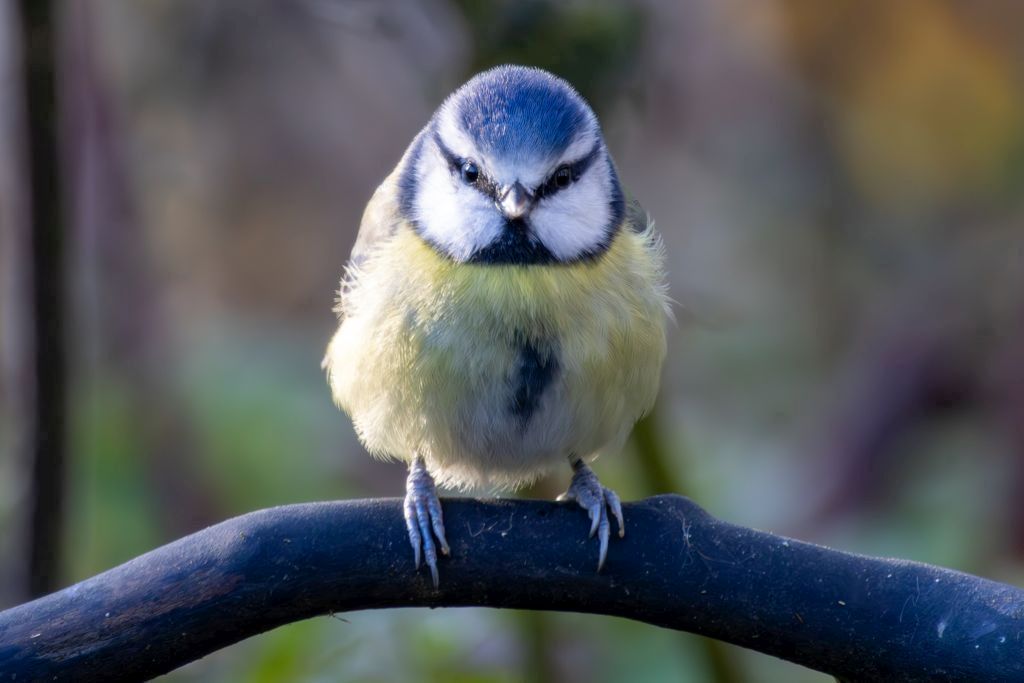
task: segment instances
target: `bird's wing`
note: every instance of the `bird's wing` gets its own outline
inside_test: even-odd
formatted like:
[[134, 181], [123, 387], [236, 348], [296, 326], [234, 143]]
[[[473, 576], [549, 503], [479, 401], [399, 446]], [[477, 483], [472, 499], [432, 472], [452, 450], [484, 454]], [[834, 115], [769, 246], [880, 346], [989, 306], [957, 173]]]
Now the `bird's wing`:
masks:
[[364, 211], [355, 243], [351, 252], [342, 277], [335, 311], [340, 319], [344, 319], [346, 300], [358, 278], [358, 272], [374, 248], [394, 235], [400, 227], [402, 220], [398, 208], [398, 184], [399, 171], [397, 170], [384, 180], [374, 193]]
[[624, 221], [627, 228], [634, 232], [641, 233], [645, 232], [649, 228], [650, 220], [648, 213], [639, 202], [634, 198], [630, 198], [626, 200]]
[[399, 211], [398, 202], [397, 171], [388, 176], [376, 190], [365, 208], [360, 224], [360, 228], [349, 259], [349, 263], [358, 267], [377, 244], [394, 235], [397, 231], [402, 220]]

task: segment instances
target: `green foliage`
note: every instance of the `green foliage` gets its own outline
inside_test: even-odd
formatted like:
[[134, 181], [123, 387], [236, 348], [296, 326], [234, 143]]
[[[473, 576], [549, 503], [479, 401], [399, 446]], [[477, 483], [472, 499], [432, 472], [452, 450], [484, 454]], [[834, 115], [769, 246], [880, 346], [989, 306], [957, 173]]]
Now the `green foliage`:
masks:
[[634, 67], [644, 28], [644, 15], [638, 6], [614, 2], [559, 2], [555, 0], [502, 0], [495, 2], [484, 0], [457, 0], [455, 4], [461, 9], [469, 25], [473, 46], [473, 57], [468, 70], [472, 73], [498, 64], [513, 63], [541, 67], [566, 78], [592, 103], [604, 102], [621, 89], [624, 76]]
[[115, 382], [102, 382], [76, 395], [79, 419], [73, 424], [71, 441], [74, 446], [70, 477], [67, 551], [69, 581], [78, 581], [150, 549], [161, 542], [156, 521], [156, 511], [140, 453], [144, 442], [138, 429], [138, 413], [123, 386]]

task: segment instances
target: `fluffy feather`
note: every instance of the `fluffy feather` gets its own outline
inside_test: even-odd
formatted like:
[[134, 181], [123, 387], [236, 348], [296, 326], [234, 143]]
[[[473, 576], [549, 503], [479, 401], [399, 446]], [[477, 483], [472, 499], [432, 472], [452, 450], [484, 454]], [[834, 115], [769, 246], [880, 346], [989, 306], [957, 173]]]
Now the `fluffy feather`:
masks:
[[[653, 404], [666, 349], [665, 326], [668, 313], [661, 242], [641, 211], [624, 211], [621, 187], [592, 110], [567, 83], [538, 69], [502, 67], [480, 74], [447, 99], [370, 201], [342, 285], [338, 307], [341, 323], [323, 359], [335, 400], [352, 418], [361, 440], [374, 455], [409, 460], [421, 455], [438, 482], [458, 486], [516, 486], [575, 456], [587, 458], [620, 447], [634, 424]], [[536, 199], [530, 212], [515, 224], [502, 214], [498, 191], [518, 182]], [[476, 163], [487, 184], [463, 181], [460, 170], [467, 159]], [[564, 163], [573, 173], [571, 184], [554, 187], [553, 174]]]
[[[328, 347], [325, 364], [335, 401], [351, 415], [361, 440], [374, 455], [408, 460], [420, 453], [439, 482], [460, 487], [481, 485], [514, 486], [533, 479], [572, 454], [593, 458], [601, 449], [620, 447], [633, 425], [654, 403], [666, 346], [665, 329], [667, 306], [662, 269], [662, 247], [652, 227], [620, 230], [608, 250], [593, 262], [553, 266], [504, 266], [459, 264], [438, 253], [404, 223], [389, 237], [377, 244], [354, 273], [343, 303], [345, 318]], [[509, 408], [523, 341], [558, 354], [559, 373], [525, 426]]]

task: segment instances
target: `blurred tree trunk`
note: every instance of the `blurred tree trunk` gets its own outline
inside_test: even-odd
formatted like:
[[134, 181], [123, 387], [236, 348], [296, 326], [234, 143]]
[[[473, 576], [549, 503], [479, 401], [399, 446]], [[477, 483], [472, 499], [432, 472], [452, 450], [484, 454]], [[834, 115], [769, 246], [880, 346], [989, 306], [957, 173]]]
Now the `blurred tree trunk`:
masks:
[[33, 380], [30, 321], [30, 291], [31, 237], [27, 223], [28, 199], [28, 179], [23, 166], [28, 152], [23, 140], [24, 120], [20, 44], [20, 24], [16, 4], [0, 2], [0, 82], [4, 87], [0, 102], [0, 474], [12, 498], [0, 507], [0, 525], [9, 533], [0, 533], [0, 604], [11, 604], [28, 598], [25, 574], [27, 570], [28, 516], [24, 499], [28, 486], [30, 424], [32, 413], [30, 401]]
[[30, 180], [32, 326], [34, 337], [31, 432], [27, 450], [31, 463], [27, 591], [32, 596], [44, 595], [57, 587], [61, 565], [61, 541], [64, 517], [64, 496], [66, 449], [66, 378], [64, 244], [63, 213], [58, 153], [55, 4], [44, 0], [21, 0], [24, 85]]

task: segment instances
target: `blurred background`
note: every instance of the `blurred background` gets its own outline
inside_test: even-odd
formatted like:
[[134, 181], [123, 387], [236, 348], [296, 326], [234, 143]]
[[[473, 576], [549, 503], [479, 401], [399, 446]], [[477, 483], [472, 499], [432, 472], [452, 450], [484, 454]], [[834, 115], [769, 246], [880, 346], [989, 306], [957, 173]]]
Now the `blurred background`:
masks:
[[[509, 61], [542, 66], [571, 80], [596, 108], [626, 186], [654, 216], [666, 243], [676, 316], [659, 404], [621, 456], [601, 459], [595, 469], [626, 500], [669, 491], [684, 493], [726, 520], [855, 551], [931, 562], [1020, 585], [1024, 571], [1024, 4], [1006, 0], [832, 0], [662, 0], [612, 1], [353, 0], [69, 0], [35, 5], [53, 13], [59, 117], [26, 108], [26, 36], [16, 4], [0, 2], [0, 609], [91, 575], [206, 525], [254, 509], [299, 501], [402, 494], [404, 469], [368, 458], [331, 398], [318, 363], [334, 325], [333, 296], [367, 199], [447, 93], [481, 68]], [[688, 635], [606, 617], [449, 609], [365, 612], [289, 625], [212, 655], [167, 676], [168, 681], [827, 681], [832, 679], [778, 660]], [[55, 120], [59, 154], [46, 190], [53, 212], [42, 262], [30, 223], [29, 132], [44, 129]], [[569, 468], [523, 494], [550, 498], [568, 485]], [[31, 293], [55, 287], [58, 309], [41, 309]], [[37, 348], [55, 363], [34, 367]]]

